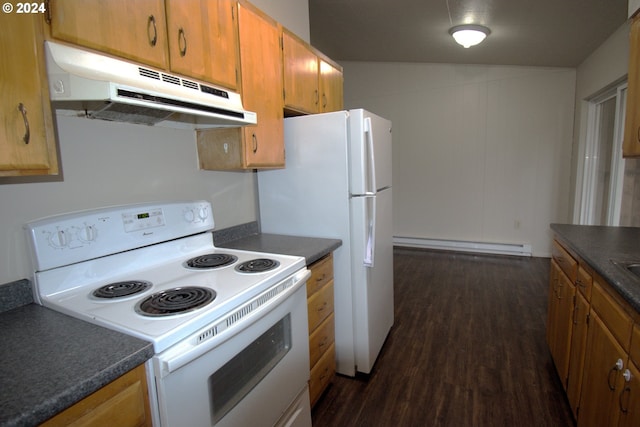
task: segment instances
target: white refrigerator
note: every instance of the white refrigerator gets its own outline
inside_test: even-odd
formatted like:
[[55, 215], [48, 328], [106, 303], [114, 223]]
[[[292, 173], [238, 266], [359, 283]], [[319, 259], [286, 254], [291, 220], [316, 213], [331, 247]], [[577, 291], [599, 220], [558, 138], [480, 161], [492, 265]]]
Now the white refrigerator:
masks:
[[342, 239], [342, 245], [334, 253], [334, 305], [336, 358], [337, 372], [354, 377], [356, 371], [369, 374], [394, 321], [392, 217], [392, 153], [391, 122], [363, 109], [351, 110], [289, 118], [285, 119], [286, 169], [258, 171], [260, 221], [262, 233], [269, 233]]

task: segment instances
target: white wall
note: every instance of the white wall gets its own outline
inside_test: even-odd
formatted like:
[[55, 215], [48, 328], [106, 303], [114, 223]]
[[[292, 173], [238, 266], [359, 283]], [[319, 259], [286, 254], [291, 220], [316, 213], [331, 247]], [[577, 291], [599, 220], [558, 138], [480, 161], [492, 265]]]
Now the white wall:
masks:
[[205, 199], [213, 203], [216, 229], [256, 220], [255, 179], [253, 173], [202, 171], [198, 169], [195, 134], [188, 131], [123, 124], [69, 117], [58, 117], [58, 128], [64, 178], [63, 182], [33, 183], [0, 185], [0, 284], [30, 276], [30, 270], [25, 258], [26, 242], [22, 229], [24, 223], [44, 216], [110, 205], [165, 200]]
[[374, 63], [343, 62], [345, 78], [345, 105], [349, 108], [364, 107], [392, 120], [394, 147], [394, 236], [497, 243], [530, 243], [535, 256], [547, 256], [550, 252], [551, 234], [548, 223], [565, 221], [569, 211], [569, 180], [573, 117], [575, 74], [574, 69], [438, 64]]
[[566, 220], [578, 223], [581, 198], [581, 190], [583, 170], [582, 166], [585, 150], [587, 127], [588, 99], [613, 83], [625, 77], [628, 71], [630, 21], [627, 21], [585, 60], [577, 67], [576, 84], [576, 108], [574, 125], [573, 154], [571, 170], [571, 187], [572, 201], [575, 201], [573, 208], [573, 215]]
[[289, 30], [305, 41], [309, 43], [310, 39], [309, 13], [308, 0], [249, 0], [256, 6], [279, 22]]

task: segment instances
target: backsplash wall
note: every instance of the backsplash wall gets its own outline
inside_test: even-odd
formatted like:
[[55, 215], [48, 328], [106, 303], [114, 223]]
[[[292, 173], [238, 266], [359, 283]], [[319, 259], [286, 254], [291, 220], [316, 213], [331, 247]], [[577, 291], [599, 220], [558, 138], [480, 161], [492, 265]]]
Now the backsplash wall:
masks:
[[0, 284], [29, 277], [31, 273], [27, 259], [26, 240], [22, 227], [24, 223], [45, 216], [112, 205], [170, 200], [204, 199], [212, 202], [217, 229], [257, 220], [256, 186], [253, 172], [216, 172], [199, 170], [194, 131], [115, 123], [74, 117], [58, 116], [57, 122], [64, 181], [58, 182], [0, 184]]

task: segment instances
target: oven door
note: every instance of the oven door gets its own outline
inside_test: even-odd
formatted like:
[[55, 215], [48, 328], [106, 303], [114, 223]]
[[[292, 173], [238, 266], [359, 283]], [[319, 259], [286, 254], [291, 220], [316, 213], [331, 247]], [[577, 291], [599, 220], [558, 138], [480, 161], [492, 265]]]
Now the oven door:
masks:
[[[174, 351], [165, 351], [151, 359], [155, 384], [156, 399], [151, 398], [156, 418], [153, 422], [163, 427], [180, 426], [272, 426], [276, 424], [311, 426], [307, 387], [309, 375], [308, 325], [307, 318], [306, 288], [305, 283], [309, 273], [305, 270], [305, 275], [273, 304], [267, 304], [231, 327], [221, 335], [226, 334], [223, 342], [213, 339], [202, 344], [190, 352], [177, 355]], [[290, 421], [281, 419], [285, 413], [292, 413]]]

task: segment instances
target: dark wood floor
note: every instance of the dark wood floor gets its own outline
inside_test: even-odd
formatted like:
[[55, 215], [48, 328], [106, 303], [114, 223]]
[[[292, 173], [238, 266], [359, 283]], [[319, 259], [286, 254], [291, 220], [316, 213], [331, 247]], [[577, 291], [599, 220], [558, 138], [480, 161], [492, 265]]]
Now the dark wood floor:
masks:
[[394, 255], [395, 293], [395, 324], [370, 375], [353, 378], [338, 376], [313, 410], [313, 427], [360, 426], [574, 426], [571, 411], [552, 363], [545, 340], [549, 259], [491, 256], [405, 249], [396, 249]]

